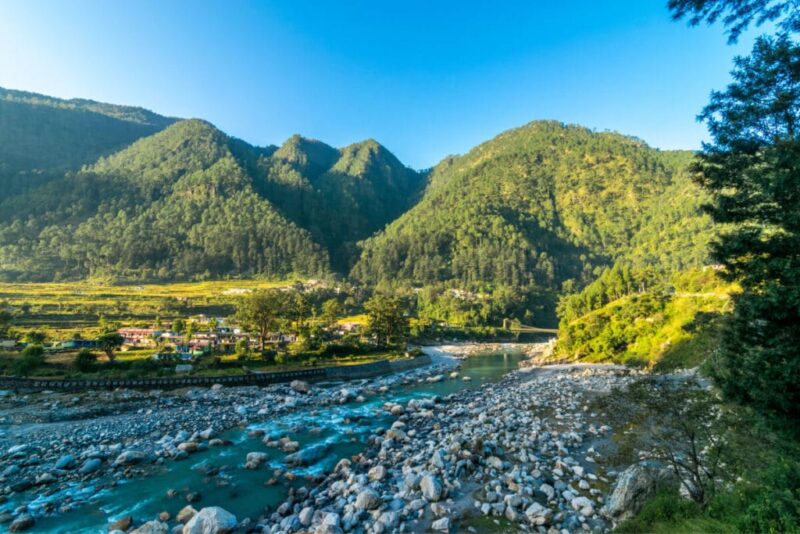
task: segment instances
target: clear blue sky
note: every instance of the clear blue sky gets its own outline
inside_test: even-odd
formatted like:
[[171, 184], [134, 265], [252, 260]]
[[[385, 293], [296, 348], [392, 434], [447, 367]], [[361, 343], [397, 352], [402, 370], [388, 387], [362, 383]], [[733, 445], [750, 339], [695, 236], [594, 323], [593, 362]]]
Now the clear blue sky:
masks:
[[118, 0], [70, 1], [7, 0], [0, 3], [0, 86], [66, 97], [82, 97], [115, 103], [139, 105], [169, 116], [206, 118], [228, 133], [259, 145], [278, 144], [295, 132], [339, 146], [375, 137], [406, 163], [416, 168], [431, 166], [448, 154], [461, 153], [502, 131], [536, 119], [553, 119], [637, 136], [660, 148], [698, 148], [706, 129], [694, 120], [712, 90], [727, 84], [733, 55], [749, 51], [750, 35], [737, 46], [728, 46], [720, 28], [692, 28], [671, 21], [663, 0], [457, 1], [283, 1], [279, 2]]

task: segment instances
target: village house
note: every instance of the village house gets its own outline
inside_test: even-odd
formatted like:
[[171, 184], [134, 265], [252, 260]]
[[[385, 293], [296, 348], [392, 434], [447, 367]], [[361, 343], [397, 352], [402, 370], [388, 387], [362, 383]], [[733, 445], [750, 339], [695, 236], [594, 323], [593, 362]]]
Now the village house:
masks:
[[266, 338], [266, 343], [273, 344], [284, 344], [293, 343], [297, 340], [297, 336], [295, 334], [269, 333]]
[[160, 337], [163, 333], [151, 328], [122, 328], [117, 331], [123, 338], [124, 345], [136, 347], [150, 347], [155, 346], [155, 338]]

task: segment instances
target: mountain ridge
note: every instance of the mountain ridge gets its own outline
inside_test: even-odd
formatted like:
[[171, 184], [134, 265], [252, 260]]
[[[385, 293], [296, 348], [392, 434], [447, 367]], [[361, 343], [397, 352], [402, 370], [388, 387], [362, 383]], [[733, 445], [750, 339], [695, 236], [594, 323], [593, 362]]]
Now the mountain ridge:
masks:
[[[448, 289], [524, 295], [529, 307], [552, 316], [557, 295], [583, 288], [618, 261], [676, 269], [702, 264], [708, 223], [699, 213], [699, 194], [686, 169], [692, 153], [654, 150], [638, 138], [551, 121], [536, 121], [505, 131], [462, 155], [448, 156], [427, 172], [411, 169], [373, 138], [338, 148], [295, 133], [278, 146], [258, 147], [228, 135], [202, 119], [172, 119], [135, 108], [77, 99], [65, 103], [71, 122], [100, 114], [152, 118], [149, 135], [134, 135], [123, 148], [109, 152], [103, 148], [92, 162], [50, 168], [39, 180], [35, 164], [18, 169], [16, 176], [30, 179], [0, 202], [0, 277], [7, 279], [72, 279], [90, 276], [108, 276], [126, 279], [189, 279], [225, 276], [348, 276], [361, 283], [399, 288], [431, 287], [440, 294]], [[15, 92], [16, 105], [48, 110], [61, 108], [58, 99]], [[48, 136], [42, 142], [58, 144], [58, 136]], [[47, 154], [40, 161], [55, 161]]]

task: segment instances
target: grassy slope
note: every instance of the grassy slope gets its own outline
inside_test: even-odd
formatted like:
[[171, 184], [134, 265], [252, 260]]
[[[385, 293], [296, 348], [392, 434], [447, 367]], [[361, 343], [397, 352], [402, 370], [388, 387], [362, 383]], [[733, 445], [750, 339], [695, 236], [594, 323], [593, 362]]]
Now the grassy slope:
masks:
[[233, 312], [233, 304], [241, 290], [262, 289], [287, 285], [291, 282], [258, 280], [229, 280], [205, 282], [134, 285], [113, 285], [105, 283], [88, 281], [71, 283], [0, 283], [0, 302], [5, 301], [14, 308], [30, 307], [30, 311], [15, 321], [15, 326], [21, 330], [36, 329], [45, 331], [53, 338], [67, 337], [77, 331], [87, 338], [96, 333], [99, 316], [128, 325], [145, 322], [150, 326], [158, 315], [165, 320], [203, 313], [228, 315]]
[[660, 370], [694, 367], [702, 363], [714, 348], [717, 317], [730, 309], [729, 293], [736, 288], [711, 278], [697, 288], [696, 282], [708, 275], [702, 271], [679, 274], [675, 279], [674, 294], [651, 292], [628, 295], [613, 301], [571, 322], [563, 329], [556, 351], [556, 356], [563, 359], [579, 359], [592, 362], [612, 362], [646, 366]]

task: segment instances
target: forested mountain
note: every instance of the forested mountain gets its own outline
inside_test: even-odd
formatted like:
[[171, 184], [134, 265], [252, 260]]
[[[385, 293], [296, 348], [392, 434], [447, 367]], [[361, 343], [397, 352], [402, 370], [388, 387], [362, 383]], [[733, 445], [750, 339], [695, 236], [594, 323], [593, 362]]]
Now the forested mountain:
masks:
[[226, 276], [309, 276], [348, 270], [357, 252], [355, 243], [385, 226], [413, 203], [425, 184], [425, 176], [402, 165], [388, 150], [371, 140], [339, 149], [295, 135], [281, 147], [255, 147], [216, 130], [212, 125], [198, 120], [176, 122], [140, 108], [109, 105], [86, 100], [61, 100], [30, 93], [0, 90], [0, 181], [5, 194], [0, 201], [0, 278], [42, 280], [108, 276], [130, 279], [169, 279]]
[[338, 150], [321, 142], [293, 136], [269, 158], [262, 158], [260, 163], [266, 196], [273, 200], [289, 218], [311, 231], [314, 236], [330, 250], [335, 270], [345, 273], [357, 255], [356, 242], [370, 236], [400, 215], [415, 202], [425, 183], [425, 176], [405, 166], [390, 152], [374, 140], [354, 144]]
[[[348, 274], [365, 284], [424, 289], [424, 305], [435, 317], [438, 304], [447, 300], [451, 316], [472, 317], [472, 321], [530, 310], [552, 318], [558, 296], [584, 288], [614, 264], [640, 269], [650, 266], [666, 273], [704, 264], [709, 221], [697, 211], [703, 199], [685, 171], [692, 154], [658, 151], [633, 138], [545, 120], [505, 132], [462, 156], [447, 157], [428, 174], [409, 169], [377, 141], [369, 140], [339, 149], [296, 135], [278, 146], [254, 147], [199, 120], [176, 121], [142, 109], [80, 100], [60, 100], [28, 93], [0, 90], [0, 179], [6, 193], [0, 203], [0, 278], [47, 280], [105, 276], [129, 279], [182, 279], [261, 275], [270, 276]], [[498, 303], [502, 310], [486, 311], [486, 300]]]
[[635, 139], [611, 133], [596, 133], [587, 129], [544, 120], [509, 131], [461, 156], [447, 159], [433, 170], [429, 185], [421, 201], [381, 233], [363, 243], [363, 254], [351, 273], [356, 278], [369, 283], [419, 287], [433, 285], [490, 293], [501, 287], [512, 287], [552, 304], [560, 291], [570, 292], [591, 282], [604, 268], [620, 260], [672, 270], [704, 263], [709, 223], [697, 210], [700, 198], [685, 169], [691, 154], [660, 152]]
[[[0, 269], [5, 278], [62, 279], [107, 275], [135, 279], [173, 279], [231, 275], [244, 276], [260, 274], [275, 276], [323, 274], [328, 271], [328, 254], [314, 241], [309, 233], [284, 218], [270, 202], [256, 192], [252, 176], [247, 171], [246, 144], [233, 140], [204, 121], [179, 121], [160, 133], [141, 139], [122, 151], [22, 195], [6, 199], [0, 205]], [[251, 149], [249, 159], [258, 158], [259, 150]]]
[[109, 154], [128, 145], [139, 138], [156, 133], [175, 121], [138, 107], [119, 106], [80, 99], [64, 100], [37, 94], [0, 88], [0, 186], [6, 194], [23, 191], [57, 177], [67, 170], [76, 170], [85, 164], [91, 164], [101, 156]]

